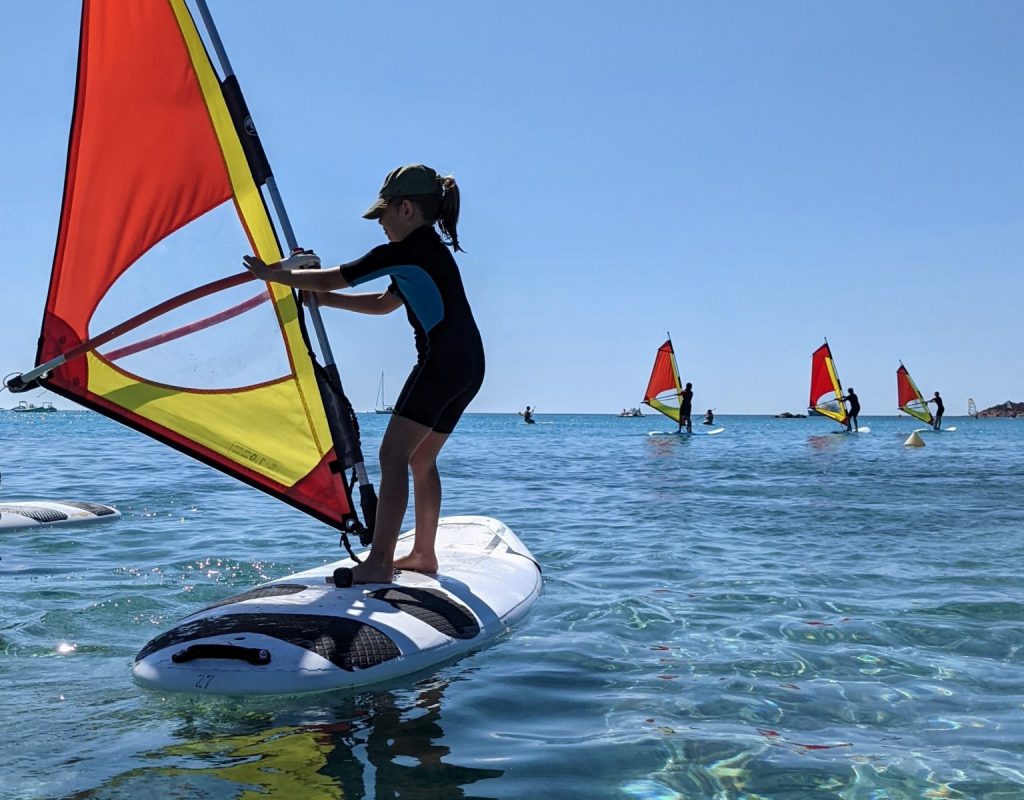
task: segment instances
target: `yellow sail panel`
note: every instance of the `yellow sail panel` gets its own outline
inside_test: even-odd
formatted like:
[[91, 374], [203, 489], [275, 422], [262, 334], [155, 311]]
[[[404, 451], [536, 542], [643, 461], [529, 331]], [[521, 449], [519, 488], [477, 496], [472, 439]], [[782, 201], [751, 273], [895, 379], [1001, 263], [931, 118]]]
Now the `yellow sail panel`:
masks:
[[[240, 391], [197, 393], [140, 381], [93, 354], [87, 353], [91, 391], [133, 412], [137, 416], [194, 442], [201, 443], [222, 457], [290, 488], [313, 471], [330, 450], [329, 440], [318, 438], [303, 411], [294, 382], [285, 380]], [[273, 425], [260, 424], [261, 416], [254, 413], [254, 408], [273, 415]]]

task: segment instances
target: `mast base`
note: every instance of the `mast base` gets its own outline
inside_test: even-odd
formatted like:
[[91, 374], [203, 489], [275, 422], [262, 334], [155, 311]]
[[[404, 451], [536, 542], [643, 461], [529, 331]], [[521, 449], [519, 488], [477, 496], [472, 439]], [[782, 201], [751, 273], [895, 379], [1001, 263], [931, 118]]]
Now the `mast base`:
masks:
[[24, 381], [22, 375], [19, 374], [6, 380], [5, 385], [8, 390], [13, 393], [21, 393], [42, 387], [41, 386], [38, 379]]

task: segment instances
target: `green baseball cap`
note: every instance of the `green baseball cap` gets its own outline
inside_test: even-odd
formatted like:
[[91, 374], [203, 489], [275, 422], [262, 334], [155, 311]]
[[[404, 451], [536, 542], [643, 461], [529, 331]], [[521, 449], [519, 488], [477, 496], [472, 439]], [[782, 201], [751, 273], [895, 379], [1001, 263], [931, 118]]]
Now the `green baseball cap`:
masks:
[[441, 178], [435, 170], [421, 164], [401, 166], [388, 174], [375, 201], [362, 216], [367, 219], [379, 219], [389, 202], [392, 198], [442, 194]]

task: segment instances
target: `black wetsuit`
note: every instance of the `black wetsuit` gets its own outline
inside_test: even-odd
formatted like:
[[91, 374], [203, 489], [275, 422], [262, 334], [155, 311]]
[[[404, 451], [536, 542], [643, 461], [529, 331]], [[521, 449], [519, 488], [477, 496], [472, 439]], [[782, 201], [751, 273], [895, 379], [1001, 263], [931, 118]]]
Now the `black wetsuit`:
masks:
[[687, 425], [688, 429], [691, 423], [690, 419], [692, 412], [692, 407], [693, 393], [692, 389], [687, 389], [683, 388], [680, 409], [680, 425]]
[[944, 406], [941, 398], [937, 395], [929, 402], [934, 402], [936, 405], [936, 411], [933, 426], [936, 429], [940, 429], [942, 417], [944, 412]]
[[466, 407], [477, 393], [484, 377], [485, 363], [481, 338], [466, 297], [457, 265], [451, 253], [432, 226], [424, 225], [412, 232], [402, 241], [385, 244], [375, 248], [361, 258], [341, 267], [341, 274], [352, 287], [386, 275], [392, 277], [389, 289], [403, 301], [414, 332], [418, 360], [394, 405], [394, 413], [444, 434], [451, 433]]
[[[853, 426], [857, 426], [857, 418], [859, 415], [860, 407], [859, 400], [856, 395], [851, 390], [844, 399], [848, 400], [850, 404], [848, 415], [849, 420], [852, 421]], [[848, 422], [846, 427], [850, 428], [850, 422]]]

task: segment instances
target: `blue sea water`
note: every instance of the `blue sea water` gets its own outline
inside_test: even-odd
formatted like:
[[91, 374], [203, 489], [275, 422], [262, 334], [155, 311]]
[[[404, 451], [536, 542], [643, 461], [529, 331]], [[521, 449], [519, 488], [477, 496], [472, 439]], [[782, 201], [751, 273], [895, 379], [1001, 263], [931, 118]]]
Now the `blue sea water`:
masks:
[[[0, 415], [0, 499], [78, 499], [114, 504], [125, 516], [116, 522], [0, 533], [0, 798], [837, 798], [1023, 798], [1024, 775], [1024, 422], [948, 418], [956, 433], [926, 434], [924, 449], [902, 446], [915, 425], [909, 418], [865, 418], [869, 435], [832, 435], [828, 420], [721, 417], [727, 431], [712, 437], [647, 436], [649, 430], [667, 428], [653, 417], [541, 415], [532, 427], [513, 415], [468, 415], [441, 456], [446, 514], [487, 514], [506, 521], [543, 564], [546, 587], [531, 617], [504, 640], [427, 674], [381, 689], [254, 701], [173, 698], [142, 691], [129, 678], [134, 655], [149, 638], [192, 610], [252, 585], [341, 557], [335, 534], [319, 522], [88, 411]], [[365, 450], [372, 463], [387, 417], [361, 416]]]

